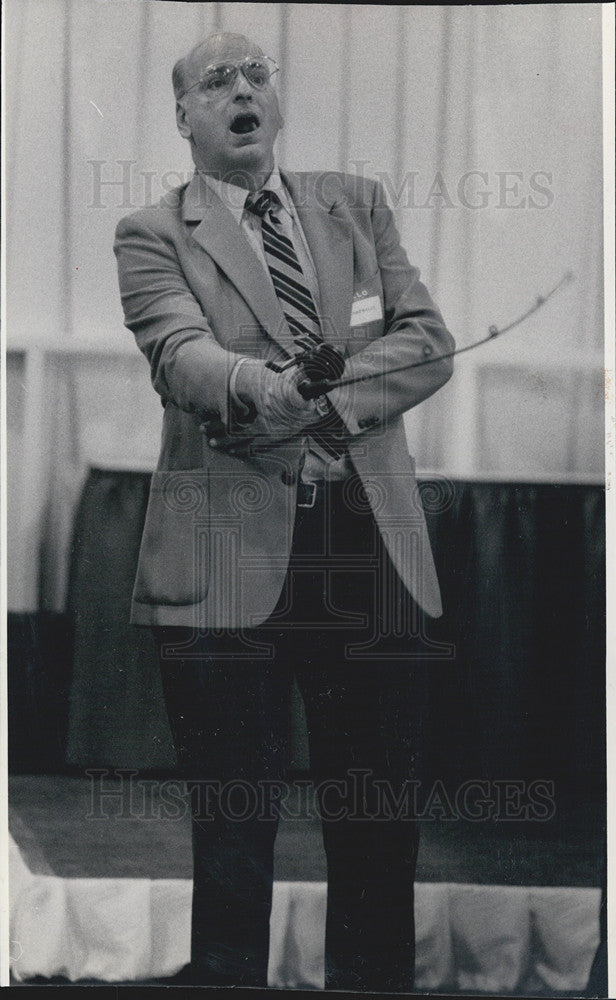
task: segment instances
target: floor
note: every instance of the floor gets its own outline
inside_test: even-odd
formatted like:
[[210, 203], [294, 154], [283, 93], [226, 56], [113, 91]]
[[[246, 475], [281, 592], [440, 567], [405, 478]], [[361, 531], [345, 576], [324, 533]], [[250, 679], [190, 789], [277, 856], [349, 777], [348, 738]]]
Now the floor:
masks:
[[[184, 791], [177, 779], [136, 774], [102, 775], [96, 772], [85, 776], [13, 774], [9, 782], [10, 829], [31, 871], [70, 877], [191, 878], [190, 823]], [[605, 832], [605, 809], [602, 791], [580, 790], [576, 794], [555, 788], [552, 814], [544, 820], [442, 818], [448, 811], [447, 790], [439, 789], [432, 799], [431, 817], [423, 819], [417, 881], [534, 886], [600, 886], [602, 881]], [[326, 880], [326, 869], [320, 827], [311, 786], [305, 780], [290, 787], [276, 845], [275, 878], [282, 881]], [[187, 981], [187, 968], [172, 979], [124, 986], [184, 986]], [[65, 979], [38, 979], [28, 981], [30, 985], [69, 985]], [[85, 981], [79, 985], [103, 985]]]
[[[54, 873], [62, 876], [187, 878], [191, 876], [190, 821], [181, 783], [177, 779], [128, 776], [101, 778], [100, 773], [85, 777], [22, 774], [11, 776], [9, 785], [10, 827], [32, 871]], [[576, 796], [556, 788], [553, 798], [553, 815], [547, 820], [441, 819], [443, 797], [432, 799], [431, 817], [422, 820], [417, 880], [512, 885], [601, 886], [605, 823], [604, 806], [600, 793], [585, 792]], [[320, 826], [310, 785], [291, 786], [276, 844], [276, 879], [325, 881], [326, 873]]]

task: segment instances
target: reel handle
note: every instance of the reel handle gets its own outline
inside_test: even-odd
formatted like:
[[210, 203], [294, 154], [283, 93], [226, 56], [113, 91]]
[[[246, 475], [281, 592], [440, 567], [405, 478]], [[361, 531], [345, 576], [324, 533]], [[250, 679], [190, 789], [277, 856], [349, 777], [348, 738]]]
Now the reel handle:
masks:
[[325, 343], [321, 343], [301, 358], [300, 365], [304, 377], [297, 385], [298, 392], [307, 400], [315, 398], [324, 394], [321, 383], [339, 380], [342, 375], [345, 365], [345, 360], [341, 353], [332, 345]]

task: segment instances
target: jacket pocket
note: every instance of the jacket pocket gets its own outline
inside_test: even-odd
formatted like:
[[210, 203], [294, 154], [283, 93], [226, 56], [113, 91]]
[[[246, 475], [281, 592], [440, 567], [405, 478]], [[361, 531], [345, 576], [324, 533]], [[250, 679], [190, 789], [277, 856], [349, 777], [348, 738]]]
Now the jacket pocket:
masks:
[[205, 600], [209, 585], [209, 494], [208, 471], [203, 469], [175, 471], [160, 471], [153, 474], [140, 552], [133, 599], [139, 603], [161, 605], [192, 605]]

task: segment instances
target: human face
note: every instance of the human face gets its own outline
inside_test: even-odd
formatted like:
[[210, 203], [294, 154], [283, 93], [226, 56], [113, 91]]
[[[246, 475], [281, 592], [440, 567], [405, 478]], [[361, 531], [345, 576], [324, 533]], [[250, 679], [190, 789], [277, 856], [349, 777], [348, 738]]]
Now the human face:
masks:
[[222, 34], [209, 39], [191, 53], [187, 60], [184, 74], [187, 91], [177, 102], [177, 124], [181, 135], [190, 141], [194, 160], [198, 168], [244, 187], [259, 188], [274, 166], [273, 147], [279, 130], [283, 124], [275, 91], [270, 82], [261, 89], [254, 88], [242, 72], [238, 72], [231, 90], [220, 98], [205, 95], [194, 83], [199, 80], [205, 69], [213, 64], [228, 61], [239, 61], [250, 55], [263, 55], [259, 47], [242, 36]]

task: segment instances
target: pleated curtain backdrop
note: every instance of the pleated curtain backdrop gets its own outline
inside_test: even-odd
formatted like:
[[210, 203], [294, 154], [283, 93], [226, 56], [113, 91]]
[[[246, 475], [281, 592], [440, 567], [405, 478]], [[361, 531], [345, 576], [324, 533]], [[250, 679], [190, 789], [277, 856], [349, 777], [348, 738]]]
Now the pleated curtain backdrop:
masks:
[[293, 169], [339, 169], [381, 177], [396, 215], [401, 236], [461, 346], [519, 315], [571, 268], [577, 279], [515, 333], [459, 361], [457, 375], [442, 392], [407, 417], [409, 445], [421, 469], [457, 476], [576, 481], [601, 478], [603, 465], [601, 46], [601, 7], [593, 4], [465, 7], [167, 2], [156, 0], [5, 0], [7, 302], [10, 493], [9, 607], [62, 609], [66, 592], [68, 536], [77, 498], [88, 465], [148, 469], [156, 459], [161, 412], [148, 383], [148, 371], [123, 325], [112, 247], [115, 224], [127, 211], [154, 200], [192, 174], [189, 150], [176, 132], [170, 74], [175, 59], [206, 34], [219, 28], [251, 34], [281, 65], [279, 92], [286, 123], [277, 146], [279, 162]]

